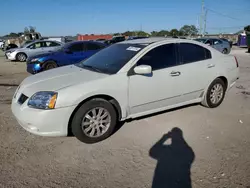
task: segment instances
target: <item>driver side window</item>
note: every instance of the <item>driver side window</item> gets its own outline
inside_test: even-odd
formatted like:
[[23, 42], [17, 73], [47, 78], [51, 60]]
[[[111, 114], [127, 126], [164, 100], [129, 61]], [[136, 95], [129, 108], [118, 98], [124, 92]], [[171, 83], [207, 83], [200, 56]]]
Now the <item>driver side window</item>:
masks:
[[175, 66], [177, 65], [176, 52], [175, 48], [175, 44], [164, 44], [166, 45], [159, 46], [153, 49], [147, 53], [137, 62], [137, 66], [142, 65], [147, 65], [151, 66], [153, 71], [170, 67]]

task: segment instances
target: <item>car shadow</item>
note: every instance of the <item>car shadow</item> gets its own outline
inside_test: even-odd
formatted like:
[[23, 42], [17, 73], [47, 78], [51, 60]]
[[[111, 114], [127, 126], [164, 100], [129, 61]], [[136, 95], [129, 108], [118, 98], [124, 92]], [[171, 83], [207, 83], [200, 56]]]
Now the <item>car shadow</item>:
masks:
[[111, 135], [115, 134], [115, 133], [121, 129], [124, 124], [129, 123], [133, 121], [139, 120], [147, 118], [158, 115], [173, 111], [175, 111], [185, 108], [193, 106], [196, 106], [200, 104], [198, 103], [196, 104], [191, 104], [179, 107], [178, 107], [171, 109], [158, 112], [147, 115], [146, 115], [132, 119], [133, 118], [122, 121], [118, 121], [118, 122], [112, 134]]
[[[158, 161], [155, 170], [152, 184], [152, 188], [192, 188], [191, 176], [191, 172], [190, 172], [192, 164], [195, 158], [195, 154], [192, 149], [187, 143], [183, 137], [183, 134], [181, 129], [175, 127], [168, 133], [163, 135], [162, 138], [153, 145], [149, 152], [150, 157]], [[170, 139], [172, 144], [167, 145], [163, 143]]]

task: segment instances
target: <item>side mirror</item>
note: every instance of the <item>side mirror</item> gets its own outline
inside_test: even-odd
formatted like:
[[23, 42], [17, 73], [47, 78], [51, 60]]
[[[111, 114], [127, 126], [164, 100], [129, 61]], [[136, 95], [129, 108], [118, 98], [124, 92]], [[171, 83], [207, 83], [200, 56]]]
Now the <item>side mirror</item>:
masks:
[[30, 46], [30, 49], [35, 49], [35, 46]]
[[138, 65], [140, 66], [136, 66], [134, 69], [134, 72], [137, 74], [143, 75], [152, 74], [152, 67], [148, 65]]

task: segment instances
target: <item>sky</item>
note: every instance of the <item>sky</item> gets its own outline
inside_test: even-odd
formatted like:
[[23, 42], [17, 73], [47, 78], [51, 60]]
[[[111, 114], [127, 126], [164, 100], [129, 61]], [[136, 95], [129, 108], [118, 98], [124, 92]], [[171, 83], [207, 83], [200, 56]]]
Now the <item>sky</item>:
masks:
[[[198, 18], [201, 13], [201, 0], [127, 0], [123, 1], [111, 0], [21, 0], [0, 0], [0, 36], [8, 34], [11, 32], [22, 32], [26, 26], [35, 26], [38, 32], [45, 36], [58, 36], [82, 34], [100, 34], [120, 32], [124, 32], [128, 30], [143, 30], [147, 32], [163, 30], [169, 30], [173, 28], [179, 29], [185, 24], [189, 25], [192, 24], [198, 26]], [[207, 11], [207, 33], [214, 33], [224, 32], [228, 33], [235, 32], [243, 29], [243, 26], [250, 25], [250, 0], [204, 0]]]

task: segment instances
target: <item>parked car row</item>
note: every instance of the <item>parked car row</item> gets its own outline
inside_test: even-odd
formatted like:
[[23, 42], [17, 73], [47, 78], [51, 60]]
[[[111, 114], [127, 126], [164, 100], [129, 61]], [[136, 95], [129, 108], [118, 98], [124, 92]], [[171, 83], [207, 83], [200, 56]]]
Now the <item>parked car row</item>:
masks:
[[[77, 63], [83, 60], [88, 58], [100, 50], [104, 48], [109, 45], [117, 43], [125, 40], [125, 36], [116, 36], [108, 41], [104, 39], [98, 39], [95, 41], [81, 41], [69, 42], [65, 44], [57, 41], [44, 40], [28, 41], [22, 44], [21, 48], [11, 48], [5, 52], [6, 58], [10, 60], [15, 60], [23, 62], [26, 61], [27, 63], [27, 72], [34, 74], [47, 70], [54, 68]], [[221, 39], [213, 38], [199, 38], [195, 41], [201, 42], [210, 46], [225, 54], [230, 53], [231, 49], [229, 42]], [[149, 37], [130, 36], [127, 40], [145, 39]]]
[[39, 55], [34, 55], [28, 58], [27, 61], [27, 71], [32, 74], [58, 67], [67, 65], [79, 63], [81, 61], [88, 58], [106, 46], [104, 43], [88, 41], [78, 41], [74, 42], [70, 42], [63, 45], [59, 48], [51, 52], [38, 54]]
[[[220, 105], [229, 89], [234, 85], [239, 77], [239, 69], [236, 57], [224, 54], [205, 44], [194, 40], [158, 38], [149, 38], [145, 39], [128, 40], [108, 46], [104, 48], [103, 43], [91, 42], [80, 42], [70, 43], [61, 47], [59, 51], [50, 55], [51, 59], [58, 60], [65, 65], [79, 59], [77, 53], [86, 53], [86, 59], [76, 64], [49, 70], [26, 78], [17, 89], [13, 97], [11, 108], [14, 115], [24, 129], [34, 134], [42, 136], [66, 136], [72, 133], [79, 140], [86, 143], [94, 143], [105, 139], [112, 134], [119, 121], [134, 118], [193, 103], [199, 103], [210, 108], [214, 108]], [[28, 62], [40, 67], [40, 62], [51, 60], [45, 54], [44, 57], [40, 56], [29, 58]]]

